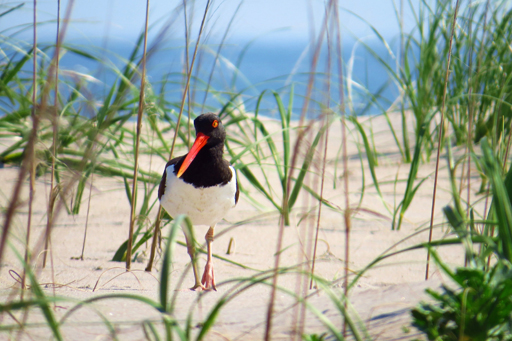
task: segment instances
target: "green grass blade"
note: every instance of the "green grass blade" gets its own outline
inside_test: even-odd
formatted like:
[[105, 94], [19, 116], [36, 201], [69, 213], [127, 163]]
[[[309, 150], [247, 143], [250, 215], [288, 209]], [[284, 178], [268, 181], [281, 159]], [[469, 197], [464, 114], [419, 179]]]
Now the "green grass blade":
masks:
[[[399, 214], [399, 219], [396, 228], [398, 230], [400, 229], [402, 220], [405, 213], [413, 199], [418, 186], [414, 187], [414, 182], [415, 182], [421, 160], [422, 154], [422, 147], [425, 135], [430, 122], [434, 115], [435, 111], [432, 111], [426, 116], [421, 125], [416, 138], [416, 144], [413, 159], [410, 166], [409, 175], [407, 180], [407, 184]], [[395, 220], [394, 218], [392, 228], [395, 229], [394, 224]]]
[[153, 308], [159, 312], [163, 312], [162, 306], [157, 302], [147, 297], [139, 295], [132, 294], [118, 293], [110, 293], [112, 294], [101, 295], [95, 296], [85, 300], [79, 302], [74, 306], [67, 311], [60, 321], [60, 325], [63, 325], [68, 318], [79, 309], [92, 303], [100, 301], [115, 299], [126, 299], [131, 300], [145, 304]]
[[321, 138], [330, 124], [326, 124], [320, 129], [316, 135], [314, 140], [309, 148], [305, 158], [302, 166], [296, 180], [289, 198], [288, 203], [289, 211], [295, 203], [299, 193], [302, 187], [305, 176], [308, 171], [310, 166], [317, 146]]
[[29, 264], [25, 263], [23, 258], [13, 246], [12, 250], [16, 255], [18, 259], [23, 265], [25, 269], [26, 274], [30, 281], [31, 285], [31, 290], [39, 303], [39, 307], [41, 310], [45, 318], [48, 325], [52, 331], [54, 338], [60, 341], [64, 339], [63, 338], [59, 328], [59, 324], [56, 319], [52, 309], [50, 306], [50, 302], [47, 298], [39, 284]]
[[504, 258], [508, 260], [509, 262], [512, 261], [512, 208], [509, 196], [509, 194], [512, 190], [512, 184], [510, 172], [512, 171], [512, 167], [508, 172], [507, 176], [509, 188], [506, 187], [501, 174], [501, 167], [494, 155], [486, 137], [480, 141], [483, 154], [483, 164], [486, 174], [490, 180], [493, 194], [493, 204], [496, 211], [496, 218], [498, 222], [499, 238], [502, 253]]
[[11, 70], [10, 68], [10, 70], [6, 67], [0, 79], [4, 85], [5, 87], [11, 81], [14, 76], [19, 74], [19, 72], [24, 65], [32, 56], [32, 49], [29, 49], [25, 55], [24, 53], [24, 57], [19, 60]]
[[[447, 239], [435, 240], [431, 241], [430, 243], [426, 242], [414, 245], [397, 251], [389, 252], [397, 246], [395, 245], [387, 250], [368, 264], [361, 270], [357, 274], [350, 283], [348, 288], [351, 289], [363, 275], [377, 264], [384, 260], [406, 252], [422, 249], [436, 247], [441, 246], [460, 245], [463, 241], [459, 237], [455, 238], [451, 238]], [[481, 235], [477, 234], [475, 235], [471, 235], [471, 241], [474, 243], [488, 244], [491, 245], [496, 244], [497, 238], [491, 238]], [[424, 232], [428, 230], [427, 228], [419, 232]]]
[[378, 180], [376, 174], [375, 170], [376, 166], [376, 162], [374, 154], [365, 131], [361, 124], [358, 122], [357, 117], [349, 116], [349, 120], [355, 124], [363, 140], [366, 152], [368, 163], [373, 181], [378, 194], [384, 206], [391, 215], [392, 213], [384, 199], [384, 198], [380, 189]]
[[218, 301], [217, 302], [212, 310], [209, 314], [207, 318], [202, 324], [201, 330], [200, 331], [196, 339], [198, 341], [203, 340], [203, 339], [214, 324], [215, 320], [217, 317], [221, 309], [227, 302], [228, 301], [224, 298], [223, 298]]
[[177, 231], [183, 226], [184, 231], [189, 241], [193, 243], [195, 242], [193, 235], [193, 227], [189, 218], [185, 215], [178, 215], [173, 222], [170, 229], [162, 263], [160, 282], [160, 303], [164, 312], [171, 312], [175, 308], [168, 306], [169, 289], [171, 264], [174, 252], [176, 235]]
[[153, 236], [152, 231], [153, 230], [149, 230], [144, 233], [144, 234], [134, 246], [132, 249], [132, 254], [134, 255], [137, 250]]
[[24, 6], [26, 4], [22, 3], [9, 9], [1, 13], [0, 14], [0, 18], [20, 8]]
[[465, 223], [458, 211], [449, 206], [443, 207], [443, 211], [449, 223], [463, 242], [465, 250], [467, 260], [473, 261], [474, 257], [473, 246], [470, 238], [469, 233], [465, 228]]
[[[154, 338], [154, 340], [159, 341], [161, 340], [160, 336], [153, 322], [149, 321], [143, 321], [143, 326], [144, 330], [146, 329], [145, 327], [149, 328], [149, 330], [153, 336]], [[147, 334], [147, 331], [144, 332]], [[149, 340], [149, 337], [148, 338]]]
[[103, 61], [99, 58], [89, 53], [84, 50], [79, 49], [68, 45], [61, 45], [61, 48], [71, 52], [87, 59], [98, 62], [102, 62]]
[[278, 93], [277, 92], [273, 92], [274, 97], [278, 106], [278, 111], [280, 115], [282, 127], [283, 146], [284, 154], [284, 167], [285, 167], [284, 171], [285, 177], [288, 172], [289, 168], [290, 156], [290, 147], [291, 143], [289, 133], [291, 110], [286, 110]]
[[[363, 322], [352, 307], [351, 307], [349, 302], [344, 302], [349, 299], [343, 296], [340, 298], [339, 294], [336, 294], [331, 288], [331, 284], [321, 280], [317, 280], [315, 281], [329, 297], [337, 309], [344, 318], [354, 339], [358, 341], [367, 340], [372, 340], [368, 333], [365, 327]], [[344, 337], [339, 338], [338, 336], [338, 340], [344, 340]], [[334, 330], [330, 327], [331, 333]], [[348, 308], [352, 311], [349, 313]], [[352, 314], [355, 318], [351, 317]], [[326, 323], [323, 321], [324, 325]]]
[[127, 248], [127, 245], [128, 241], [126, 240], [125, 242], [121, 244], [115, 253], [112, 259], [112, 261], [122, 262], [125, 261], [125, 256]]
[[123, 177], [123, 181], [126, 195], [128, 199], [128, 200], [130, 207], [132, 204], [131, 200], [132, 202], [131, 190], [130, 186], [128, 182], [128, 178], [127, 177]]

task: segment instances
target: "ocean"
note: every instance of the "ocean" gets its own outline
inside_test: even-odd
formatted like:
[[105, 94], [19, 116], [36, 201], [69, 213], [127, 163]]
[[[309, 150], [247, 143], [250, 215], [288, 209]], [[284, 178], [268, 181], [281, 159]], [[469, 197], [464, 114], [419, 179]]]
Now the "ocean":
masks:
[[[259, 113], [271, 117], [278, 115], [276, 102], [272, 92], [277, 91], [286, 107], [293, 88], [293, 118], [299, 118], [307, 92], [307, 84], [311, 78], [312, 52], [306, 41], [274, 41], [266, 39], [249, 43], [241, 41], [224, 43], [218, 56], [219, 44], [203, 44], [198, 53], [190, 86], [192, 98], [196, 104], [193, 108], [194, 113], [220, 110], [236, 93], [238, 106], [242, 103], [246, 111], [254, 112], [261, 94], [266, 91], [259, 104]], [[395, 65], [396, 61], [380, 42], [367, 42], [369, 48], [353, 41], [343, 43], [343, 108], [348, 115], [376, 115], [389, 108], [398, 95], [397, 87], [383, 65], [369, 52], [368, 48], [390, 65]], [[126, 61], [134, 49], [135, 43], [115, 41], [97, 42], [74, 41], [68, 45], [97, 57], [101, 63], [69, 51], [62, 56], [60, 64], [62, 81], [73, 83], [79, 78], [86, 81], [88, 91], [97, 103], [101, 103], [119, 75], [119, 69], [126, 65]], [[184, 82], [185, 49], [183, 41], [158, 42], [156, 52], [149, 55], [147, 65], [148, 80], [154, 93], [161, 93], [170, 106], [177, 110], [182, 94]], [[319, 56], [309, 103], [308, 117], [316, 117], [326, 106], [338, 112], [341, 101], [339, 74], [336, 58], [332, 57], [330, 70], [328, 60], [329, 50], [324, 45]], [[60, 87], [64, 95], [72, 87]], [[31, 65], [27, 62], [25, 71], [30, 72]], [[189, 48], [191, 58], [194, 46], [193, 42]], [[97, 80], [91, 82], [89, 77], [83, 77], [79, 74], [90, 76]], [[139, 50], [136, 61], [142, 56]], [[139, 87], [140, 79], [134, 82]], [[392, 52], [397, 56], [396, 47]], [[331, 55], [336, 48], [332, 46]]]

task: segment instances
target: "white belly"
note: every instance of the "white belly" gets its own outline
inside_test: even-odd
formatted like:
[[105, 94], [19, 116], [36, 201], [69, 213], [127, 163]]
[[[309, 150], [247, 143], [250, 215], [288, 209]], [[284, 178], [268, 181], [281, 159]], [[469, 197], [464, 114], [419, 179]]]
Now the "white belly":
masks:
[[213, 226], [223, 219], [226, 213], [235, 206], [236, 180], [236, 174], [232, 166], [230, 168], [233, 175], [231, 181], [225, 185], [202, 188], [196, 188], [192, 185], [185, 182], [174, 174], [174, 164], [166, 168], [166, 184], [165, 191], [160, 200], [161, 204], [173, 218], [181, 214], [186, 214], [191, 220], [194, 225], [204, 225]]

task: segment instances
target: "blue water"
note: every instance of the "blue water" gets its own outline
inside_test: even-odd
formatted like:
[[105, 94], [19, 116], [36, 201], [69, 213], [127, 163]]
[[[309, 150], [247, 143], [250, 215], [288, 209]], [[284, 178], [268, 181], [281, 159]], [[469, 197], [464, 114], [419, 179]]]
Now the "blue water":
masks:
[[[196, 104], [193, 108], [194, 113], [219, 110], [237, 93], [237, 103], [242, 103], [247, 111], [254, 112], [260, 95], [263, 91], [268, 90], [260, 103], [259, 110], [260, 114], [271, 116], [277, 115], [277, 106], [272, 90], [279, 94], [285, 106], [288, 105], [290, 92], [293, 88], [293, 114], [295, 118], [299, 117], [304, 103], [311, 74], [312, 51], [307, 49], [307, 42], [295, 41], [257, 41], [248, 47], [246, 42], [228, 42], [222, 48], [220, 54], [222, 58], [215, 59], [219, 45], [204, 45], [196, 59], [194, 77], [191, 83], [191, 95]], [[354, 46], [354, 42], [347, 42], [343, 45], [344, 107], [348, 114], [359, 115], [369, 115], [378, 114], [387, 109], [398, 96], [398, 92], [385, 68], [361, 45]], [[99, 81], [87, 83], [88, 91], [95, 101], [102, 102], [108, 92], [118, 77], [118, 73], [113, 70], [124, 66], [128, 57], [134, 49], [134, 43], [124, 42], [103, 42], [93, 43], [76, 42], [69, 44], [102, 59], [101, 63], [68, 51], [61, 59], [60, 66], [62, 70], [71, 70], [95, 77]], [[161, 92], [171, 108], [178, 110], [182, 95], [185, 80], [183, 73], [185, 57], [183, 41], [169, 41], [157, 44], [158, 50], [149, 57], [147, 65], [148, 79], [152, 89], [158, 96]], [[340, 98], [339, 75], [336, 58], [332, 57], [330, 75], [328, 75], [327, 48], [323, 47], [314, 76], [315, 82], [310, 96], [308, 116], [313, 117], [319, 114], [327, 106], [339, 112]], [[388, 63], [395, 63], [383, 45], [369, 44], [371, 49]], [[73, 84], [76, 79], [62, 74], [61, 79]], [[347, 87], [348, 75], [352, 80], [350, 93]], [[206, 98], [207, 82], [212, 77]], [[62, 87], [62, 95], [70, 88]], [[133, 80], [138, 87], [141, 80]], [[348, 68], [353, 55], [352, 68]], [[190, 48], [190, 58], [193, 51], [193, 44]], [[136, 60], [142, 55], [139, 50]], [[27, 72], [31, 68], [27, 63]], [[95, 115], [92, 110], [88, 115]]]

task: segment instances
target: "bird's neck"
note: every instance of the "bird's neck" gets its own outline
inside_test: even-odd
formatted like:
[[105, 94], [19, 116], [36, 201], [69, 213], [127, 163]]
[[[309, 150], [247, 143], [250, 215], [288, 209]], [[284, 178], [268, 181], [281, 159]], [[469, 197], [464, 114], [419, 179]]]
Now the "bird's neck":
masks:
[[201, 149], [197, 155], [195, 159], [196, 160], [202, 160], [201, 163], [208, 163], [222, 160], [223, 158], [223, 144], [216, 144], [218, 145], [210, 146], [206, 146]]
[[196, 187], [209, 187], [227, 183], [232, 177], [232, 173], [229, 166], [229, 163], [224, 160], [222, 156], [223, 154], [223, 144], [201, 149], [186, 171], [183, 173], [182, 178], [187, 183], [192, 184]]

